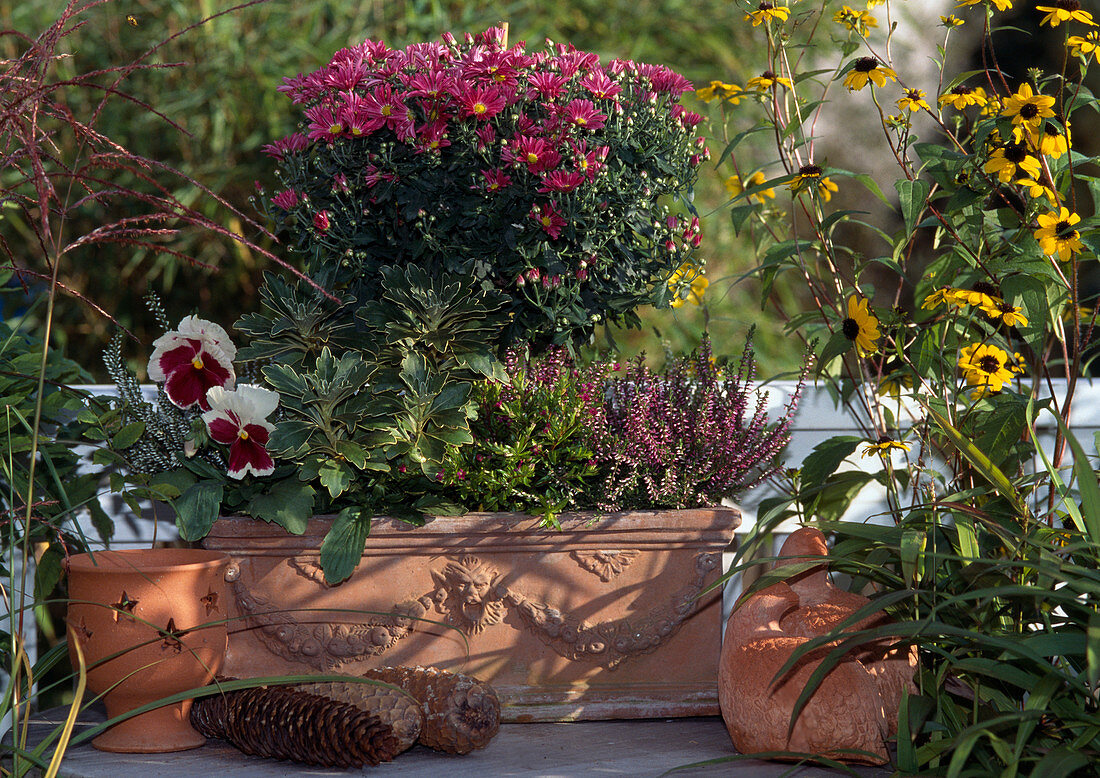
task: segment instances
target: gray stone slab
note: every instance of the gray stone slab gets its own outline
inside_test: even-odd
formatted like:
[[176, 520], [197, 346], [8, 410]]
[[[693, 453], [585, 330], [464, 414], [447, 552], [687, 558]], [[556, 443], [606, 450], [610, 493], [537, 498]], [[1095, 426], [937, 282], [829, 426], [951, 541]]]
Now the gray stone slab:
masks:
[[[449, 778], [507, 778], [513, 776], [536, 776], [547, 778], [626, 775], [631, 776], [733, 776], [737, 778], [777, 778], [782, 775], [809, 778], [854, 774], [866, 778], [880, 778], [890, 773], [881, 769], [858, 768], [849, 773], [813, 767], [798, 767], [755, 760], [710, 762], [736, 756], [720, 718], [714, 717], [681, 719], [521, 724], [506, 724], [488, 747], [464, 756], [448, 756], [418, 745], [388, 764], [356, 770], [319, 768], [246, 756], [222, 741], [211, 740], [203, 749], [160, 755], [132, 755], [103, 753], [85, 743], [67, 751], [59, 775], [63, 778], [168, 778], [175, 775], [196, 778], [253, 778], [281, 776], [344, 776], [366, 774], [388, 778], [392, 776], [445, 776]], [[31, 740], [37, 742], [64, 719], [64, 711], [54, 710], [41, 715], [32, 727]], [[103, 711], [94, 709], [83, 715], [76, 732], [103, 720]]]

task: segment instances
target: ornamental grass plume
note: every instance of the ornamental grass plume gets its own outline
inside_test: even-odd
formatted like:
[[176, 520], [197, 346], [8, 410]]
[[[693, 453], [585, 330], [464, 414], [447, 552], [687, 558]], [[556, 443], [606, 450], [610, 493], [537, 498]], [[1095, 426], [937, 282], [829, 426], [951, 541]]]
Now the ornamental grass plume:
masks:
[[[755, 368], [750, 339], [735, 370], [714, 360], [710, 340], [706, 336], [697, 351], [685, 358], [673, 360], [663, 373], [654, 373], [640, 358], [631, 363], [624, 376], [610, 383], [606, 411], [606, 426], [596, 432], [596, 459], [607, 472], [599, 506], [603, 511], [644, 507], [677, 509], [715, 505], [762, 482], [778, 470], [775, 458], [789, 440], [791, 425], [809, 362], [805, 367], [797, 387], [779, 420], [770, 423], [765, 410], [767, 393], [755, 394], [753, 383]], [[756, 394], [755, 406], [750, 409], [752, 396]]]

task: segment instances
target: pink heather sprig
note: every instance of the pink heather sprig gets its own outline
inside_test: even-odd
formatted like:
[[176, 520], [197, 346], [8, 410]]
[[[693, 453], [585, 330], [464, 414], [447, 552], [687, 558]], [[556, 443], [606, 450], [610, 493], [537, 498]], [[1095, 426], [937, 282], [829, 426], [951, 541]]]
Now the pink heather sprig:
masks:
[[597, 462], [608, 470], [599, 508], [613, 510], [643, 507], [685, 508], [715, 505], [762, 482], [776, 472], [775, 458], [789, 440], [792, 420], [803, 385], [805, 370], [797, 389], [778, 420], [770, 421], [765, 409], [767, 394], [759, 394], [750, 413], [755, 368], [751, 345], [747, 345], [736, 370], [714, 364], [709, 339], [705, 339], [699, 349], [689, 358], [674, 361], [663, 374], [652, 371], [639, 359], [632, 363], [626, 375], [614, 382], [609, 393], [605, 427], [596, 431]]

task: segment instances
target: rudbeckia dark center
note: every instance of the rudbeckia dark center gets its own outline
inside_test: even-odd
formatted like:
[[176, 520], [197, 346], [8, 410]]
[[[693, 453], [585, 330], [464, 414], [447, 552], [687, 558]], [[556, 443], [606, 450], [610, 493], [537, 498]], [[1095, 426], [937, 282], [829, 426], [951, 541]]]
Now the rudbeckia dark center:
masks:
[[878, 67], [879, 63], [877, 59], [872, 57], [862, 57], [857, 60], [853, 69], [858, 72], [868, 73], [874, 70]]
[[769, 70], [765, 70], [762, 74], [762, 78], [769, 80], [774, 80], [776, 76], [774, 72]]
[[1058, 137], [1062, 135], [1061, 130], [1057, 126], [1052, 124], [1048, 122], [1044, 124], [1043, 131], [1045, 135], [1053, 137]]
[[1034, 118], [1038, 115], [1039, 111], [1038, 107], [1032, 103], [1027, 103], [1020, 108], [1019, 115], [1026, 119], [1030, 119]]
[[996, 356], [987, 355], [979, 359], [977, 364], [980, 369], [988, 374], [992, 374], [997, 372], [1001, 368], [1001, 364], [999, 360]]
[[1023, 162], [1028, 157], [1028, 148], [1022, 143], [1008, 143], [1004, 148], [1004, 158], [1016, 164]]
[[973, 283], [972, 291], [996, 297], [1000, 296], [998, 288], [992, 284], [982, 281]]
[[758, 10], [764, 11], [769, 10], [774, 10], [774, 5], [770, 3], [766, 2], [761, 2], [758, 7]]
[[860, 333], [860, 328], [858, 323], [855, 319], [847, 318], [842, 322], [842, 332], [845, 337], [850, 340], [855, 340]]
[[1076, 237], [1077, 231], [1073, 228], [1071, 223], [1067, 220], [1060, 220], [1055, 227], [1055, 232], [1058, 237], [1069, 238]]
[[799, 170], [799, 175], [803, 177], [817, 177], [821, 175], [823, 171], [819, 166], [812, 164], [802, 166]]
[[973, 90], [969, 87], [960, 85], [955, 87], [952, 91], [952, 93], [960, 95], [965, 95], [970, 94]]
[[1081, 6], [1079, 0], [1056, 0], [1054, 6], [1061, 10], [1071, 11], [1071, 12], [1080, 10]]

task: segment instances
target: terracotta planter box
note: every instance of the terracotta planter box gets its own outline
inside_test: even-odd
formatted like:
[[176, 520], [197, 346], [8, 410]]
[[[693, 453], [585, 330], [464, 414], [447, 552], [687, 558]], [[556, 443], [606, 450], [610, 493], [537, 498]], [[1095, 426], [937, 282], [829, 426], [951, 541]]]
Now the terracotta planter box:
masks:
[[241, 677], [309, 672], [355, 673], [379, 665], [430, 665], [471, 674], [492, 683], [501, 697], [505, 721], [530, 721], [718, 715], [717, 667], [720, 650], [721, 591], [703, 592], [720, 574], [721, 556], [741, 519], [736, 509], [721, 509], [562, 516], [562, 531], [540, 529], [538, 521], [520, 514], [478, 514], [435, 518], [420, 528], [382, 517], [374, 521], [362, 560], [350, 580], [328, 587], [318, 565], [320, 543], [331, 522], [321, 517], [311, 521], [305, 535], [295, 537], [259, 520], [219, 519], [203, 545], [230, 553], [231, 625], [224, 674]]

